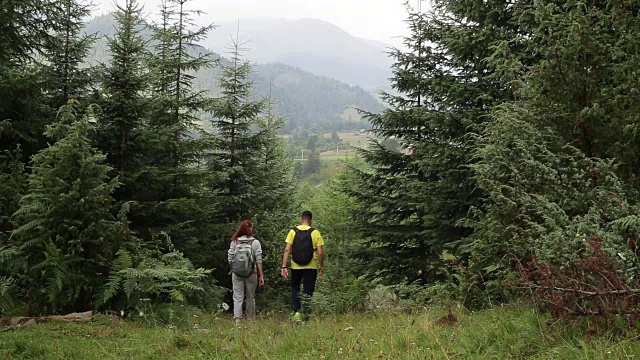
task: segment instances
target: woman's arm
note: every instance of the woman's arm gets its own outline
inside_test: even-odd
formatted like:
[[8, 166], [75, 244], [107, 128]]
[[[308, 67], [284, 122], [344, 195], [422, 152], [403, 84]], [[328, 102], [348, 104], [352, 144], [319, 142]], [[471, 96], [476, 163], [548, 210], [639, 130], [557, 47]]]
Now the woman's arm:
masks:
[[261, 263], [259, 263], [257, 264], [259, 276], [259, 286], [263, 286], [264, 285], [264, 281], [263, 264]]
[[228, 252], [228, 262], [230, 265], [232, 261], [235, 254], [237, 245], [236, 243], [237, 242], [232, 240]]

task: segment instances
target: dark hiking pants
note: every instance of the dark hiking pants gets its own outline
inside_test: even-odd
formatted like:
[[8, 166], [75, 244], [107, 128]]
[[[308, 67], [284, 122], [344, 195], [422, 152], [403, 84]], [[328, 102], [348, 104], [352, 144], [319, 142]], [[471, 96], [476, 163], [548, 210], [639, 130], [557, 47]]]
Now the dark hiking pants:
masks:
[[[291, 269], [292, 291], [292, 297], [293, 311], [297, 312], [301, 310], [302, 306], [299, 294], [301, 289], [301, 284], [303, 287], [303, 293], [311, 297], [314, 292], [317, 278], [318, 270], [316, 269]], [[308, 306], [305, 305], [306, 311], [308, 311]]]

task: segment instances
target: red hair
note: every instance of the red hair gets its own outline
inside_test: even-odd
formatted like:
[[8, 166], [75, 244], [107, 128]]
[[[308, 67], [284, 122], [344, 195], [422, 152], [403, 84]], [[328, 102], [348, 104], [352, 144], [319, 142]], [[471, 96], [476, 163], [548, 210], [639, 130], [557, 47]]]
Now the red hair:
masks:
[[236, 241], [239, 237], [244, 236], [250, 237], [253, 236], [253, 227], [252, 223], [248, 220], [244, 220], [240, 225], [239, 227], [232, 237], [232, 241]]

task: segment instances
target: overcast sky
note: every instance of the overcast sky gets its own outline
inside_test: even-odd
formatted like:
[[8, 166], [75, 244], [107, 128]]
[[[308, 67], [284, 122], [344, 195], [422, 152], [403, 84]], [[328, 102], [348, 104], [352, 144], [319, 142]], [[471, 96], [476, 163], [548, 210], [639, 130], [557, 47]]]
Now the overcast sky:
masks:
[[[203, 16], [202, 23], [221, 21], [234, 21], [241, 18], [266, 16], [273, 17], [282, 17], [291, 19], [306, 18], [315, 18], [335, 24], [355, 36], [378, 40], [394, 45], [400, 43], [399, 36], [406, 34], [406, 27], [403, 21], [405, 15], [404, 0], [192, 0], [193, 7], [204, 11], [208, 14]], [[97, 6], [96, 14], [101, 14], [112, 10], [113, 2], [122, 0], [92, 0]], [[138, 0], [145, 5], [145, 13], [155, 13], [160, 0]], [[415, 6], [421, 0], [409, 0]]]

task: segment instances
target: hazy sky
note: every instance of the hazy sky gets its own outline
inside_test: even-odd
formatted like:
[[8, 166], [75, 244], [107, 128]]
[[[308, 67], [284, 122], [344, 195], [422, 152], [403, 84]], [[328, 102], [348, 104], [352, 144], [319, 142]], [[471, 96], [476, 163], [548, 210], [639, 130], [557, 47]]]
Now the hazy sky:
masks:
[[[405, 15], [404, 0], [192, 0], [193, 7], [204, 11], [208, 14], [203, 16], [202, 23], [221, 21], [234, 21], [241, 18], [266, 16], [273, 17], [282, 17], [291, 19], [304, 18], [315, 18], [333, 23], [355, 36], [378, 40], [394, 45], [401, 41], [397, 37], [406, 34], [406, 28], [403, 22]], [[105, 13], [111, 10], [114, 2], [124, 0], [92, 0], [98, 7], [97, 14]], [[139, 0], [145, 7], [145, 13], [155, 13], [160, 0]], [[416, 6], [419, 0], [410, 0], [411, 5]]]

